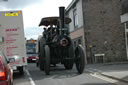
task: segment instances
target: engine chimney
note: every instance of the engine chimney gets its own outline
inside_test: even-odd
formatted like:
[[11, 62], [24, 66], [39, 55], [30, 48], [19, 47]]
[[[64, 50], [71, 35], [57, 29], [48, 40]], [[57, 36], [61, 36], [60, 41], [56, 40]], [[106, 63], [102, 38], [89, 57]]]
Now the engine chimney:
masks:
[[65, 7], [59, 7], [59, 11], [60, 23], [60, 29], [62, 33], [64, 33], [65, 23]]

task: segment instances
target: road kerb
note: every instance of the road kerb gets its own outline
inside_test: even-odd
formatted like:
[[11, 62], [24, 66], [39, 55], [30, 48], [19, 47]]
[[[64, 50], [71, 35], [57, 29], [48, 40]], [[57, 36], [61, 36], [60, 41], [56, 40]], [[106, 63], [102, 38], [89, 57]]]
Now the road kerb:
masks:
[[128, 64], [128, 61], [124, 61], [126, 62], [117, 62], [107, 63], [102, 64], [104, 65], [117, 65], [124, 64]]
[[122, 79], [112, 76], [102, 73], [98, 73], [101, 74], [103, 76], [105, 76], [109, 78], [113, 79], [126, 83], [128, 83], [128, 81], [123, 79]]
[[128, 85], [128, 81], [123, 79], [118, 78], [113, 76], [111, 76], [108, 74], [106, 74], [102, 72], [97, 72], [99, 71], [95, 72], [91, 71], [87, 69], [85, 70], [88, 72], [94, 74], [102, 75], [102, 76], [112, 79], [122, 82], [127, 83]]

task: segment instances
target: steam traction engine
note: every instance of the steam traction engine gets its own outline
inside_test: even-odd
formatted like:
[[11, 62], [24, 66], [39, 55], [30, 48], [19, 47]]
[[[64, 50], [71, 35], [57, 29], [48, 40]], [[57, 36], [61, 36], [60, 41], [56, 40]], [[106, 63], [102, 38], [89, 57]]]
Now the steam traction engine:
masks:
[[[69, 24], [71, 21], [71, 19], [66, 17], [65, 18], [65, 13], [64, 13], [65, 8], [63, 7], [59, 7], [59, 11], [60, 17], [47, 17], [42, 19], [39, 25], [40, 26], [42, 25], [47, 27], [48, 26], [52, 24], [53, 26], [54, 24], [54, 28], [49, 29], [46, 33], [46, 37], [42, 36], [38, 42], [38, 48], [39, 60], [39, 64], [40, 70], [44, 70], [47, 76], [48, 74], [49, 76], [50, 70], [50, 66], [51, 64], [55, 65], [59, 63], [63, 64], [66, 70], [67, 69], [72, 69], [74, 62], [76, 65], [76, 69], [77, 67], [78, 73], [82, 74], [81, 73], [84, 71], [85, 63], [85, 59], [84, 50], [82, 46], [80, 45], [77, 46], [75, 50], [73, 47], [72, 41], [71, 39], [68, 35], [69, 33], [67, 28], [65, 28], [65, 24]], [[50, 32], [53, 32], [54, 30], [54, 34], [52, 37]]]

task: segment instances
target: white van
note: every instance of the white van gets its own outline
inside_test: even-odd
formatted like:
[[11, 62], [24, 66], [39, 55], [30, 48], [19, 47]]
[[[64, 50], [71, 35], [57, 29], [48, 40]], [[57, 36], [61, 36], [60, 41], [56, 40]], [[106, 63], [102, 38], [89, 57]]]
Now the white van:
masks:
[[10, 63], [13, 69], [15, 70], [19, 70], [19, 71], [22, 75], [24, 72], [24, 68], [27, 64], [26, 53], [26, 48], [24, 32], [23, 20], [22, 11], [20, 10], [16, 11], [0, 11], [0, 48], [4, 53], [7, 57], [8, 60], [12, 62]]

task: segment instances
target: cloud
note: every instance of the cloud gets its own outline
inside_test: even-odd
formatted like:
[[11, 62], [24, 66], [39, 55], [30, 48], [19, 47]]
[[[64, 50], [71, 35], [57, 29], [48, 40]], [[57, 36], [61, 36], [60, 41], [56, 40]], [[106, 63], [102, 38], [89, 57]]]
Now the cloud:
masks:
[[45, 0], [8, 0], [7, 4], [7, 8], [12, 9], [24, 8], [28, 6], [34, 4], [41, 3]]
[[25, 27], [28, 27], [33, 25], [34, 26], [38, 26], [40, 22], [40, 20], [44, 17], [54, 16], [58, 16], [59, 14], [59, 6], [66, 6], [66, 8], [71, 1], [72, 0], [66, 0], [66, 3], [65, 0], [44, 0], [43, 3], [34, 4], [24, 8], [23, 11], [24, 19], [24, 23]]
[[62, 6], [63, 6], [67, 7], [72, 0], [9, 0], [6, 2], [0, 2], [0, 11], [3, 10], [23, 10], [23, 18], [24, 22], [25, 38], [26, 36], [28, 40], [29, 39], [32, 38], [37, 39], [38, 36], [41, 35], [43, 30], [38, 27], [39, 24], [41, 19], [45, 17], [56, 16], [60, 15], [59, 14], [59, 8], [57, 7]]
[[[43, 7], [39, 4], [35, 4], [35, 5], [30, 6], [23, 9], [23, 12], [24, 24], [25, 27], [36, 26], [38, 27], [39, 24], [41, 19], [43, 16], [43, 11], [39, 10]], [[38, 7], [38, 11], [37, 9]]]
[[2, 11], [7, 9], [7, 2], [0, 1], [0, 10]]
[[27, 27], [29, 28], [25, 28], [24, 32], [25, 30], [25, 37], [28, 39], [32, 39], [30, 38], [37, 39], [39, 35], [42, 35], [43, 29], [39, 27]]

